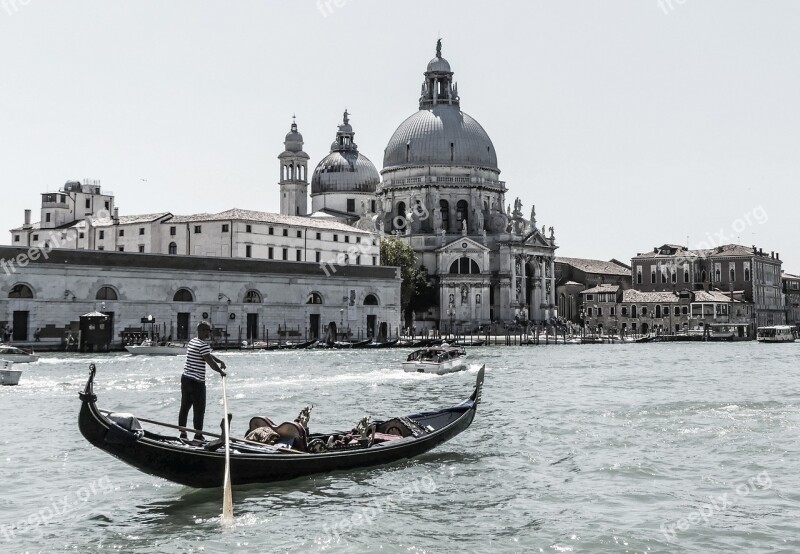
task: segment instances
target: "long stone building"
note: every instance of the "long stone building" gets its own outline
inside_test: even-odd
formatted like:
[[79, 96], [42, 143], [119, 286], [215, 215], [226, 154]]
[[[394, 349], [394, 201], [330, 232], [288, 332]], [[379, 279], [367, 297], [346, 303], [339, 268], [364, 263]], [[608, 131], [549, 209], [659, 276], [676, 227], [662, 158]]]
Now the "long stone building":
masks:
[[142, 320], [150, 316], [161, 337], [178, 340], [188, 338], [199, 320], [212, 321], [216, 340], [233, 342], [250, 339], [300, 339], [321, 337], [325, 330], [349, 331], [355, 338], [396, 334], [399, 323], [400, 284], [398, 268], [345, 265], [326, 275], [318, 264], [278, 261], [73, 250], [0, 247], [0, 329], [10, 329], [14, 341], [32, 341], [36, 328], [43, 343], [62, 343], [68, 335], [77, 336], [81, 316], [92, 311], [110, 315], [111, 345], [119, 345], [124, 333], [147, 332]]

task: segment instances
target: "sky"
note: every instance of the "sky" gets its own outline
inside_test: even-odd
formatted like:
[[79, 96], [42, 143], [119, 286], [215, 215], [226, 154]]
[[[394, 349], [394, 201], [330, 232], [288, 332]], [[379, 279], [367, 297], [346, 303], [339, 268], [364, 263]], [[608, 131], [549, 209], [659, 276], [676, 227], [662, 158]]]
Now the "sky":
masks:
[[493, 140], [509, 203], [519, 196], [526, 214], [535, 203], [538, 223], [555, 227], [559, 256], [625, 260], [666, 243], [705, 248], [735, 242], [781, 253], [785, 271], [800, 273], [800, 246], [795, 235], [800, 194], [800, 3], [795, 0], [606, 0], [494, 1], [240, 0], [229, 2], [202, 0], [0, 0], [0, 174], [3, 183], [0, 219], [8, 230], [22, 224], [24, 208], [32, 208], [37, 221], [41, 193], [56, 190], [69, 180], [96, 179], [114, 194], [121, 214], [218, 212], [234, 207], [279, 212], [278, 159], [294, 113], [313, 166], [327, 154], [345, 107], [349, 110], [360, 151], [381, 170], [384, 149], [396, 127], [417, 109], [422, 75], [440, 37], [459, 86], [462, 109], [478, 120]]

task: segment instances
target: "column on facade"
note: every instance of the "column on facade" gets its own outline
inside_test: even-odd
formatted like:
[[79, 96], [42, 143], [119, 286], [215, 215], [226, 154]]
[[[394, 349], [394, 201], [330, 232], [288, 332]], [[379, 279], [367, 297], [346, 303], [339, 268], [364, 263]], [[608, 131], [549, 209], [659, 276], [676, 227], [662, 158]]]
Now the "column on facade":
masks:
[[540, 284], [541, 290], [541, 303], [546, 303], [547, 301], [546, 273], [545, 266], [545, 257], [539, 257]]
[[550, 263], [550, 297], [549, 304], [554, 307], [556, 303], [555, 290], [555, 266], [554, 259], [552, 256], [549, 261]]
[[516, 293], [516, 255], [512, 253], [510, 258], [511, 266], [511, 284], [512, 290], [510, 295], [512, 307], [517, 307], [519, 300]]

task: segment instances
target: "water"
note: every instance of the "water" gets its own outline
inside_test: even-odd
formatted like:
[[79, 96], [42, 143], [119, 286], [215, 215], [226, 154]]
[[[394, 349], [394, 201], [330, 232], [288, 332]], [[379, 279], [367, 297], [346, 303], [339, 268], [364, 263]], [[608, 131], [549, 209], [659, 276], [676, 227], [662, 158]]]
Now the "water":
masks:
[[[797, 362], [800, 344], [770, 346], [746, 343], [565, 346], [470, 349], [470, 359], [487, 365], [484, 401], [470, 430], [419, 459], [387, 466], [234, 489], [235, 526], [220, 528], [221, 490], [195, 490], [144, 475], [87, 444], [77, 430], [78, 391], [85, 382], [90, 357], [51, 355], [26, 369], [19, 387], [0, 388], [0, 551], [228, 552], [232, 551], [331, 552], [708, 552], [713, 551], [800, 552], [800, 378]], [[477, 370], [442, 376], [403, 373], [399, 368], [405, 350], [376, 351], [309, 351], [221, 354], [231, 372], [228, 389], [234, 432], [241, 433], [251, 415], [264, 414], [279, 420], [293, 419], [304, 405], [314, 404], [310, 428], [321, 431], [352, 426], [364, 415], [395, 415], [456, 403], [470, 394]], [[100, 407], [172, 422], [177, 419], [181, 360], [116, 356], [99, 357], [96, 387]], [[211, 375], [206, 429], [216, 428], [222, 414], [220, 380]]]

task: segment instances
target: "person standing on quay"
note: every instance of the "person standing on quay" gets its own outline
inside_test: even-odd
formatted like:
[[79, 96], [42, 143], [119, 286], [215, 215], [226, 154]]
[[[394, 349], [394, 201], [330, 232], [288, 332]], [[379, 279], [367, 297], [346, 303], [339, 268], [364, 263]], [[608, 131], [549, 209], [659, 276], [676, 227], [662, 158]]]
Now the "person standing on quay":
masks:
[[[179, 414], [179, 426], [185, 428], [187, 423], [189, 408], [193, 409], [193, 423], [196, 433], [194, 439], [203, 440], [202, 431], [206, 405], [206, 393], [205, 378], [206, 364], [224, 378], [226, 366], [224, 362], [212, 355], [210, 346], [207, 342], [211, 335], [211, 325], [206, 321], [201, 321], [197, 327], [197, 336], [190, 341], [187, 347], [186, 361], [181, 380], [181, 404]], [[187, 438], [186, 431], [181, 431], [181, 438]]]

